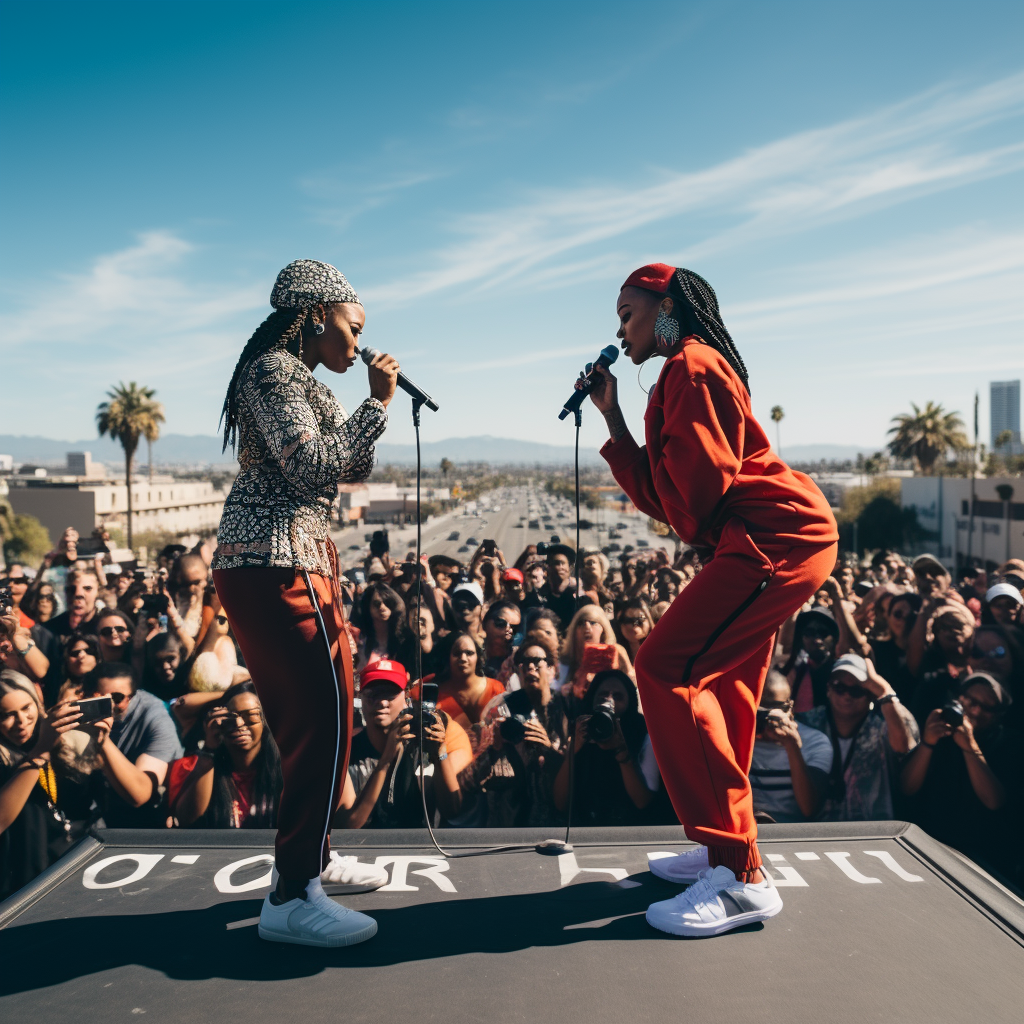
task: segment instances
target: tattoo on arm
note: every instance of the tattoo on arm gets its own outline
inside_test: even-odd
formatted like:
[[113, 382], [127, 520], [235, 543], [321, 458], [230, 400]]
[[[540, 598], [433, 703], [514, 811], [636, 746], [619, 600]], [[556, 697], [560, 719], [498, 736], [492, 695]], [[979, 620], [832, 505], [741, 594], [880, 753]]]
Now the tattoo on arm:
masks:
[[607, 411], [604, 415], [612, 442], [617, 442], [629, 432], [620, 407], [617, 405], [612, 409]]

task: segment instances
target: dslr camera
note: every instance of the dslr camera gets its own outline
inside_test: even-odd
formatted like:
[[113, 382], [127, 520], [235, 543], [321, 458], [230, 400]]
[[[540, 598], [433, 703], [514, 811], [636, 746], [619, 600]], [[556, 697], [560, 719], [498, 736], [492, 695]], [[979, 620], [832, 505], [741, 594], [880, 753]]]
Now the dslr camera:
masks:
[[587, 741], [595, 743], [606, 742], [611, 739], [615, 732], [617, 718], [613, 701], [609, 699], [595, 707], [590, 718], [587, 723]]
[[169, 606], [169, 599], [167, 595], [162, 593], [157, 593], [153, 594], [148, 594], [143, 598], [142, 609], [143, 614], [149, 617], [163, 615], [167, 614]]
[[[420, 738], [420, 709], [422, 705], [422, 717], [424, 728], [439, 722], [439, 717], [436, 713], [439, 687], [437, 683], [422, 683], [421, 688], [421, 701], [408, 704], [404, 714], [410, 718], [410, 726], [414, 740], [418, 743]], [[429, 742], [424, 735], [423, 739], [425, 743]]]
[[962, 704], [957, 700], [954, 699], [943, 705], [940, 711], [943, 721], [955, 729], [962, 725], [964, 717], [964, 712]]
[[503, 741], [513, 745], [520, 743], [526, 738], [526, 724], [535, 717], [532, 705], [525, 691], [516, 690], [507, 693], [504, 703], [509, 716], [500, 720], [499, 729]]

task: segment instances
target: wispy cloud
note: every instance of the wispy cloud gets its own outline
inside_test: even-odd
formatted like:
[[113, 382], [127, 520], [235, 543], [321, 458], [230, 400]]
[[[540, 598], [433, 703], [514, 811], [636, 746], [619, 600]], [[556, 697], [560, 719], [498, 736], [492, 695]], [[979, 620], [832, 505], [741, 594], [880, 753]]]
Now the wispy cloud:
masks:
[[195, 251], [192, 244], [170, 232], [156, 231], [141, 234], [134, 246], [97, 257], [84, 273], [62, 275], [40, 284], [20, 305], [0, 318], [0, 343], [8, 352], [42, 337], [60, 338], [63, 343], [81, 344], [99, 336], [109, 341], [108, 331], [115, 326], [122, 335], [135, 326], [148, 341], [164, 336], [204, 330], [232, 315], [265, 305], [265, 294], [251, 286], [236, 287], [196, 282], [182, 263]]
[[587, 185], [572, 189], [543, 191], [514, 206], [455, 217], [450, 228], [456, 240], [419, 263], [430, 268], [365, 291], [376, 302], [397, 304], [455, 287], [483, 290], [525, 282], [540, 271], [566, 274], [564, 267], [590, 264], [589, 276], [604, 274], [601, 254], [591, 251], [651, 224], [698, 213], [726, 215], [733, 225], [726, 230], [705, 228], [675, 257], [692, 258], [770, 237], [804, 230], [926, 194], [1024, 169], [1024, 143], [979, 146], [974, 131], [1024, 114], [1024, 73], [974, 88], [942, 87], [865, 116], [818, 129], [794, 134], [699, 171], [682, 173], [662, 169], [648, 184]]

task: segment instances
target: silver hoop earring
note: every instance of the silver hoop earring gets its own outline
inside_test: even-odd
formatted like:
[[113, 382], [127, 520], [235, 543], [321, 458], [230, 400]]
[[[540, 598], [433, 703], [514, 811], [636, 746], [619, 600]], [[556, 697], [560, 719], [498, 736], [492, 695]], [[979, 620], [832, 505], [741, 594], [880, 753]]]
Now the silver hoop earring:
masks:
[[320, 335], [324, 334], [325, 330], [325, 326], [323, 323], [315, 322], [313, 326], [314, 326], [314, 332], [316, 335]]

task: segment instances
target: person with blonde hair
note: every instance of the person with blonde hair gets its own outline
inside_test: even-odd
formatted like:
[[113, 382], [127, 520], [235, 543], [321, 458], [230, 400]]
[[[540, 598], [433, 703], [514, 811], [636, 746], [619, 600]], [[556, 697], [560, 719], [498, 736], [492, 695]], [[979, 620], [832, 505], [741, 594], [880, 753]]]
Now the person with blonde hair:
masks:
[[558, 687], [569, 702], [582, 700], [597, 672], [616, 668], [625, 673], [635, 683], [634, 671], [627, 651], [617, 640], [612, 624], [603, 609], [595, 605], [583, 605], [572, 618], [563, 645]]

